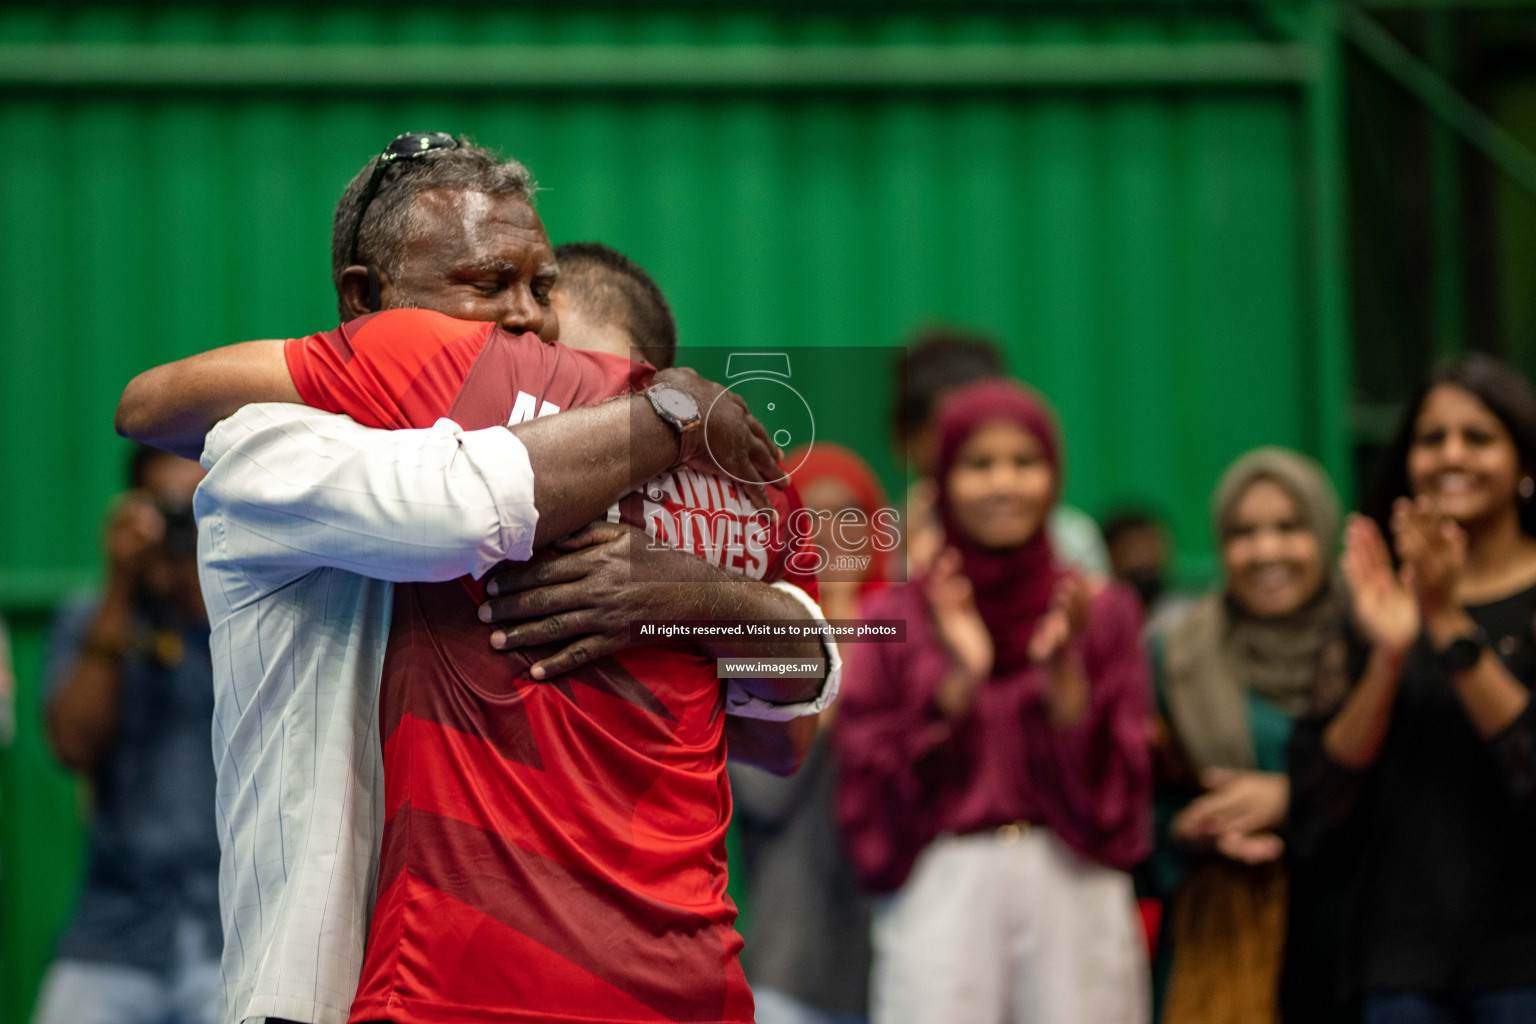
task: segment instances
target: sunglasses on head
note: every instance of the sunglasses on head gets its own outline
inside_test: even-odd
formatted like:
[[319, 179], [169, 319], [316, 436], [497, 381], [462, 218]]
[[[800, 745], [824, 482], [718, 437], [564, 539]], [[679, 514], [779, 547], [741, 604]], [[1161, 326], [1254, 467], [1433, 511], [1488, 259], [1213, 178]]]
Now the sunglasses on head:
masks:
[[378, 193], [382, 178], [387, 169], [396, 162], [413, 160], [435, 151], [457, 149], [460, 143], [449, 134], [438, 132], [408, 132], [400, 135], [390, 142], [376, 160], [374, 169], [360, 198], [349, 249], [348, 266], [357, 263], [361, 227], [367, 210]]

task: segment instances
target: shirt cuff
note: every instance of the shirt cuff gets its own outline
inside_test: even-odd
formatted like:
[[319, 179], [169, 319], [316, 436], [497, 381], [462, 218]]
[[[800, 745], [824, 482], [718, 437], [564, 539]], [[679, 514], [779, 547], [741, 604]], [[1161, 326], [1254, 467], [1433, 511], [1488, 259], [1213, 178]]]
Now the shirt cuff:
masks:
[[830, 636], [825, 618], [819, 605], [801, 588], [791, 583], [781, 581], [770, 585], [789, 595], [798, 601], [821, 628], [820, 638], [826, 658], [827, 672], [818, 695], [810, 700], [792, 703], [773, 703], [748, 692], [735, 680], [728, 681], [725, 713], [740, 717], [774, 721], [786, 721], [799, 717], [818, 714], [834, 703], [840, 687], [842, 662], [835, 642]]
[[457, 435], [463, 453], [485, 482], [496, 508], [500, 524], [498, 534], [481, 567], [473, 576], [478, 579], [502, 560], [525, 561], [531, 558], [539, 514], [535, 504], [534, 475], [526, 448], [511, 431], [501, 426], [465, 432], [453, 420], [442, 418], [434, 424], [433, 430], [447, 430]]

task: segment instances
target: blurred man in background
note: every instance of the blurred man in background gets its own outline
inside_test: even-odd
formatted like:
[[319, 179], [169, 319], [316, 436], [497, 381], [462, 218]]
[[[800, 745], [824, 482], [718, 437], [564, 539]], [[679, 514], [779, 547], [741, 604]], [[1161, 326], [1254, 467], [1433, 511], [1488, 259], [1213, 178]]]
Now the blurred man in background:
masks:
[[1141, 601], [1146, 622], [1145, 631], [1148, 635], [1167, 626], [1192, 600], [1190, 595], [1170, 591], [1168, 576], [1173, 547], [1167, 526], [1155, 513], [1143, 507], [1129, 506], [1112, 513], [1104, 520], [1103, 533], [1113, 575], [1135, 589]]
[[113, 510], [105, 530], [106, 590], [63, 611], [53, 629], [45, 690], [46, 732], [57, 759], [92, 784], [93, 804], [85, 880], [78, 904], [44, 980], [34, 1019], [37, 1024], [213, 1024], [219, 975], [218, 844], [213, 813], [215, 780], [210, 739], [213, 699], [208, 626], [197, 574], [192, 495], [204, 474], [199, 464], [153, 449], [139, 448], [130, 462], [130, 489]]

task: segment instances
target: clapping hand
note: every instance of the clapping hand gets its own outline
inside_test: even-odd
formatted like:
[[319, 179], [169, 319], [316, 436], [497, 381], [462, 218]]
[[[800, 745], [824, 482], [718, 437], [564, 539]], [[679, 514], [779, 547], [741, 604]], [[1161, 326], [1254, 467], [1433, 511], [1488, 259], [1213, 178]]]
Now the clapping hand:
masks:
[[1427, 496], [1411, 500], [1405, 497], [1394, 501], [1391, 517], [1391, 527], [1398, 556], [1408, 569], [1423, 621], [1457, 614], [1459, 607], [1456, 597], [1456, 588], [1466, 560], [1467, 540], [1465, 532], [1457, 523], [1441, 514]]
[[1097, 586], [1081, 575], [1074, 574], [1062, 577], [1054, 590], [1050, 607], [1040, 620], [1030, 640], [1029, 649], [1031, 660], [1045, 667], [1048, 703], [1052, 722], [1059, 727], [1070, 727], [1081, 722], [1089, 709], [1090, 693], [1088, 676], [1080, 658], [1070, 656], [1087, 625], [1090, 606]]
[[1029, 650], [1032, 661], [1043, 664], [1065, 653], [1081, 634], [1086, 625], [1092, 597], [1092, 588], [1087, 580], [1079, 574], [1064, 576], [1056, 586], [1049, 609], [1041, 618], [1030, 641]]
[[937, 509], [937, 486], [931, 481], [924, 479], [914, 484], [907, 495], [906, 550], [909, 573], [915, 577], [926, 573], [945, 546], [944, 532]]
[[962, 558], [956, 549], [946, 548], [934, 559], [925, 588], [925, 593], [936, 630], [957, 668], [978, 684], [989, 676], [993, 667], [994, 647], [990, 634], [976, 607], [971, 581], [962, 573]]
[[1352, 514], [1347, 522], [1345, 548], [1340, 567], [1350, 587], [1353, 617], [1356, 623], [1372, 644], [1396, 653], [1406, 651], [1420, 633], [1420, 617], [1415, 595], [1415, 563], [1406, 562], [1394, 573], [1386, 543], [1377, 524], [1365, 516]]
[[1222, 769], [1209, 769], [1201, 775], [1201, 782], [1209, 791], [1194, 800], [1174, 818], [1170, 826], [1172, 835], [1187, 846], [1203, 849], [1209, 848], [1230, 859], [1247, 864], [1259, 864], [1279, 859], [1285, 846], [1275, 831], [1285, 819], [1289, 805], [1289, 780], [1284, 773]]

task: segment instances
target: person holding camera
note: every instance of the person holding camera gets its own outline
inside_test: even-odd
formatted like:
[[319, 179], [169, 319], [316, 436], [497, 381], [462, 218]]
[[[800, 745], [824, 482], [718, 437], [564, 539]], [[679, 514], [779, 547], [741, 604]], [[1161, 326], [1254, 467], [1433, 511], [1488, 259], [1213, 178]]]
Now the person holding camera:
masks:
[[85, 878], [76, 908], [45, 976], [34, 1016], [34, 1024], [213, 1024], [219, 978], [218, 845], [213, 811], [215, 782], [210, 733], [213, 705], [209, 631], [197, 574], [192, 495], [205, 472], [197, 463], [153, 449], [139, 448], [129, 464], [130, 491], [112, 509], [104, 533], [106, 584], [103, 593], [62, 610], [53, 628], [44, 699], [47, 735], [58, 761], [90, 781], [93, 796]]

